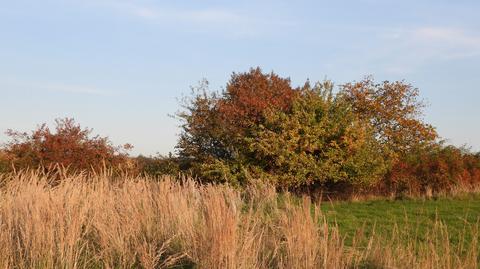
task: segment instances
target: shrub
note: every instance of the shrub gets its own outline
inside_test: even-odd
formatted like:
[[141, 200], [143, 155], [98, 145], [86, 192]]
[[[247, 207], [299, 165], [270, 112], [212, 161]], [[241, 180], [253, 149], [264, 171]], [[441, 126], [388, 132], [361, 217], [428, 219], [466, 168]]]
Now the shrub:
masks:
[[141, 155], [135, 158], [136, 164], [138, 168], [138, 172], [151, 176], [157, 176], [166, 175], [175, 176], [179, 175], [180, 171], [180, 160], [169, 153], [169, 156], [164, 156], [160, 155], [153, 157], [146, 157]]
[[404, 193], [418, 193], [447, 191], [457, 186], [472, 186], [480, 183], [479, 156], [454, 147], [443, 146], [434, 127], [423, 121], [422, 116], [425, 105], [419, 98], [419, 90], [411, 85], [402, 81], [376, 83], [369, 77], [361, 81], [341, 85], [337, 93], [333, 93], [333, 84], [328, 81], [311, 86], [308, 81], [301, 87], [292, 87], [289, 78], [282, 78], [274, 73], [264, 73], [257, 67], [244, 73], [234, 73], [223, 91], [210, 92], [206, 81], [196, 88], [192, 97], [184, 102], [184, 110], [177, 114], [182, 122], [182, 131], [177, 146], [179, 157], [186, 165], [181, 165], [204, 182], [228, 182], [234, 185], [242, 185], [253, 179], [273, 181], [277, 187], [298, 189], [310, 191], [318, 187], [339, 192], [356, 190]]
[[426, 149], [420, 150], [405, 157], [395, 163], [385, 179], [384, 183], [388, 192], [415, 194], [424, 194], [429, 191], [436, 193], [445, 191], [447, 192], [459, 186], [471, 188], [480, 183], [480, 158], [476, 155], [471, 153], [466, 150], [452, 146], [447, 146], [437, 145]]
[[83, 129], [72, 119], [66, 118], [55, 120], [56, 126], [53, 132], [48, 128], [46, 124], [43, 124], [29, 134], [16, 131], [8, 130], [7, 135], [11, 137], [11, 141], [5, 145], [5, 151], [9, 156], [10, 160], [16, 168], [32, 168], [43, 167], [47, 170], [54, 165], [58, 164], [76, 171], [83, 170], [92, 170], [99, 171], [106, 167], [112, 167], [117, 168], [128, 163], [127, 151], [133, 147], [128, 144], [121, 146], [113, 146], [107, 137], [90, 136], [92, 129]]

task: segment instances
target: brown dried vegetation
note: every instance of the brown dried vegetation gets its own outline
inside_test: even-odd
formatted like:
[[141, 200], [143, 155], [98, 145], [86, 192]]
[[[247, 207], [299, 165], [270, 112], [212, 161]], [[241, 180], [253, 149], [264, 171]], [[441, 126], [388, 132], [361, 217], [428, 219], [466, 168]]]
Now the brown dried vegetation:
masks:
[[[355, 237], [353, 246], [346, 246], [336, 227], [329, 225], [319, 207], [306, 197], [299, 201], [288, 194], [278, 195], [273, 187], [260, 185], [241, 191], [222, 185], [198, 185], [188, 178], [180, 182], [164, 176], [160, 181], [137, 177], [129, 177], [113, 180], [106, 172], [90, 178], [82, 175], [67, 175], [56, 187], [49, 184], [49, 177], [35, 172], [14, 173], [1, 176], [0, 203], [0, 268], [221, 268], [476, 268], [478, 264], [478, 243], [475, 239], [470, 243], [457, 248], [450, 245], [447, 229], [439, 222], [423, 242], [413, 238], [406, 241], [399, 240], [397, 232], [387, 239], [374, 234], [366, 238], [361, 232]], [[474, 229], [468, 230], [473, 238], [478, 238], [478, 226]]]

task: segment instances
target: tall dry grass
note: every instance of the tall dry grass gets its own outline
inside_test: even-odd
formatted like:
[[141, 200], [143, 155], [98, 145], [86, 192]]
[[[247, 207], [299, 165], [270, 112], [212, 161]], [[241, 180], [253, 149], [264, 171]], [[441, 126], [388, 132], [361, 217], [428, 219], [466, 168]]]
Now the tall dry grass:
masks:
[[298, 199], [288, 194], [278, 195], [273, 188], [266, 186], [251, 187], [241, 191], [222, 185], [197, 185], [190, 179], [177, 180], [167, 177], [157, 180], [147, 178], [126, 176], [121, 179], [113, 179], [107, 174], [92, 176], [81, 175], [67, 176], [59, 183], [53, 185], [47, 176], [32, 172], [5, 174], [1, 177], [0, 207], [0, 268], [258, 268], [478, 268], [478, 228], [468, 230], [476, 240], [455, 248], [449, 243], [448, 229], [440, 223], [429, 233], [427, 241], [420, 241], [412, 236], [406, 240], [399, 235], [401, 228], [388, 239], [375, 235], [367, 238], [361, 234], [357, 235], [352, 246], [346, 246], [336, 226], [329, 226], [319, 207], [307, 198]]

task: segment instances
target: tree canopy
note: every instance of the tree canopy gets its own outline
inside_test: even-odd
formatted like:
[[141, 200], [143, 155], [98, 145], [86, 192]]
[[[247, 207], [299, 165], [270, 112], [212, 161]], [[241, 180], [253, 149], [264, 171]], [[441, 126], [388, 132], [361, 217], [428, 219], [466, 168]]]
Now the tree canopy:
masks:
[[371, 185], [386, 173], [387, 167], [392, 156], [399, 156], [409, 149], [432, 141], [437, 137], [434, 129], [419, 118], [423, 104], [417, 100], [418, 90], [402, 82], [375, 84], [371, 79], [343, 85], [336, 92], [333, 83], [329, 81], [317, 83], [312, 87], [308, 81], [302, 87], [293, 87], [289, 78], [283, 78], [274, 73], [263, 73], [259, 67], [243, 73], [234, 73], [223, 91], [210, 91], [207, 83], [201, 84], [184, 106], [185, 110], [177, 114], [182, 121], [182, 131], [177, 148], [180, 156], [190, 161], [191, 171], [203, 179], [211, 181], [225, 181], [241, 184], [251, 178], [268, 178], [280, 186], [293, 187], [342, 181], [357, 185]]

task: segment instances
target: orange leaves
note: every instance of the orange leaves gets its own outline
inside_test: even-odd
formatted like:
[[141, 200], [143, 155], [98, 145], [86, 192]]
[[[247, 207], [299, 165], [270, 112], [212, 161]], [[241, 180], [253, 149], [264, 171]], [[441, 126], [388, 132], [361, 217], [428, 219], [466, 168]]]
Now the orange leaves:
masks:
[[429, 190], [436, 192], [448, 191], [455, 187], [462, 186], [468, 188], [480, 184], [480, 158], [468, 152], [464, 152], [460, 149], [450, 146], [445, 147], [439, 146], [411, 153], [401, 159], [396, 161], [386, 178], [386, 182], [389, 187], [389, 192], [406, 192], [417, 195], [422, 194]]
[[430, 125], [423, 122], [421, 118], [423, 109], [425, 105], [418, 99], [419, 95], [418, 89], [402, 81], [391, 82], [385, 81], [379, 84], [374, 83], [371, 78], [366, 78], [365, 80], [358, 82], [346, 84], [342, 86], [342, 92], [346, 100], [352, 104], [354, 109], [360, 117], [369, 121], [373, 127], [375, 131], [377, 139], [388, 147], [392, 151], [400, 155], [422, 144], [428, 144], [432, 142], [438, 137], [434, 128]]

